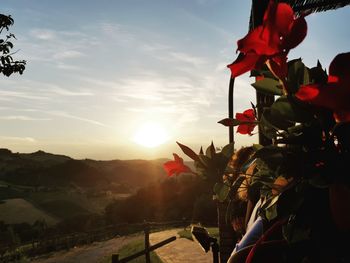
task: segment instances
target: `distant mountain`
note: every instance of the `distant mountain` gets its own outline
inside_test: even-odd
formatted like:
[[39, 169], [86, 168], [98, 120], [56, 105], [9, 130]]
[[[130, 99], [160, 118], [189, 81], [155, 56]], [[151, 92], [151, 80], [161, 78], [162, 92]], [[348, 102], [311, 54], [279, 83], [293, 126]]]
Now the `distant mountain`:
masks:
[[128, 188], [135, 190], [148, 184], [165, 178], [166, 176], [162, 166], [166, 159], [152, 160], [122, 160], [100, 161], [87, 159], [83, 160], [78, 160], [62, 155], [58, 155], [39, 151], [27, 154], [23, 153], [14, 153], [7, 149], [0, 149], [0, 180], [14, 184], [34, 186], [59, 187], [73, 186], [87, 188], [95, 188], [107, 190], [123, 185]]

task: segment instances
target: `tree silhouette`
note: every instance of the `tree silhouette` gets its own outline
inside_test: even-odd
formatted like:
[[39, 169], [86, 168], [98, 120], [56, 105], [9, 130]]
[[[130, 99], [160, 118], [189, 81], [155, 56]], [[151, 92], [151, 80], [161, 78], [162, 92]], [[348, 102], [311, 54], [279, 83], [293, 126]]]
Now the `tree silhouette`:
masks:
[[13, 44], [11, 41], [12, 39], [16, 39], [15, 35], [9, 32], [9, 27], [14, 24], [14, 20], [10, 15], [6, 15], [0, 14], [0, 34], [2, 34], [5, 28], [8, 33], [5, 37], [0, 36], [0, 73], [8, 77], [13, 73], [17, 73], [22, 74], [25, 69], [26, 62], [25, 60], [15, 61], [12, 56], [18, 51], [12, 52], [11, 51], [13, 48]]

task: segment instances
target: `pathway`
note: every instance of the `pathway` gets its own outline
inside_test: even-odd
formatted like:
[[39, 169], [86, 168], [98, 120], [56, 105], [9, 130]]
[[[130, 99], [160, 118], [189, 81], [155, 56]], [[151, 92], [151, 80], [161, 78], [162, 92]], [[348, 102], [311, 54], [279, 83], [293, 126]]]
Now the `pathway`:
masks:
[[158, 255], [163, 261], [165, 263], [182, 263], [191, 262], [212, 263], [212, 252], [205, 253], [197, 243], [189, 240], [185, 238], [181, 238], [176, 234], [183, 229], [174, 229], [153, 233], [150, 234], [150, 243], [153, 245], [172, 236], [177, 236], [176, 240], [162, 247], [155, 250]]
[[37, 259], [30, 262], [41, 263], [94, 263], [101, 262], [106, 256], [110, 256], [117, 251], [126, 244], [142, 237], [142, 234], [136, 234], [138, 235], [125, 236], [112, 239], [106, 241], [96, 242], [90, 245], [81, 246], [73, 248], [68, 251], [62, 251], [53, 253]]

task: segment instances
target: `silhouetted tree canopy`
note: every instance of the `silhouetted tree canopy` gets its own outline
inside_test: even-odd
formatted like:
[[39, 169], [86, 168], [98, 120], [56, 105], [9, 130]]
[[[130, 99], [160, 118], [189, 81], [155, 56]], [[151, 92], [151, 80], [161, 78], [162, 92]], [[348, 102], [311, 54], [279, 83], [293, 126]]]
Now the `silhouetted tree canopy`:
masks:
[[[22, 74], [25, 69], [26, 61], [22, 60], [17, 61], [13, 59], [12, 55], [17, 52], [11, 52], [13, 48], [12, 39], [16, 39], [15, 35], [9, 32], [9, 27], [14, 24], [14, 20], [10, 15], [6, 15], [0, 14], [0, 69], [0, 73], [8, 77], [13, 73], [17, 73]], [[1, 35], [5, 29], [7, 33], [5, 37]]]

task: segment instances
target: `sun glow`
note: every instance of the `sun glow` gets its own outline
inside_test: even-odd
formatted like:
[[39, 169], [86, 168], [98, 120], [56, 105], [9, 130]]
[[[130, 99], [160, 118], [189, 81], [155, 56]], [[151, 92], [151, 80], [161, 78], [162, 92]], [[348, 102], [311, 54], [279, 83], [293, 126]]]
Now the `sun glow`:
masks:
[[167, 141], [169, 137], [166, 132], [159, 124], [153, 123], [149, 123], [140, 127], [139, 129], [134, 136], [133, 140], [138, 144], [139, 144], [146, 147], [153, 148], [158, 146], [162, 144]]

